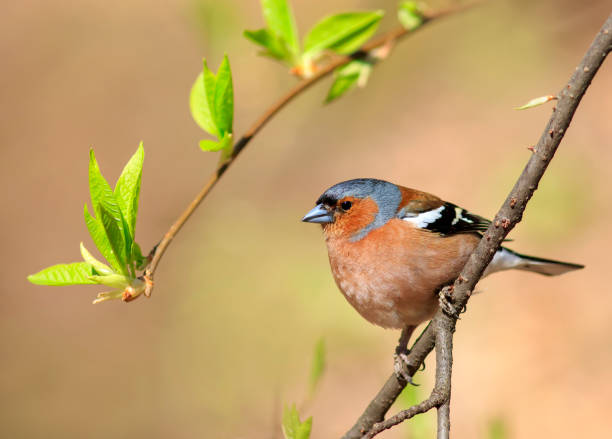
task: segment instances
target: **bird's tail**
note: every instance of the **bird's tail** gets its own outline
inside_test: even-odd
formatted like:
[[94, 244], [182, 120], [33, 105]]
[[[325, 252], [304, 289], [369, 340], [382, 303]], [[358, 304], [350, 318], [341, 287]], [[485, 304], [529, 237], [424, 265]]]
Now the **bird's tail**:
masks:
[[584, 265], [558, 261], [525, 255], [517, 253], [505, 247], [501, 247], [496, 253], [493, 259], [487, 268], [484, 274], [485, 276], [494, 272], [510, 269], [518, 269], [537, 273], [548, 276], [556, 276], [567, 272], [584, 268]]

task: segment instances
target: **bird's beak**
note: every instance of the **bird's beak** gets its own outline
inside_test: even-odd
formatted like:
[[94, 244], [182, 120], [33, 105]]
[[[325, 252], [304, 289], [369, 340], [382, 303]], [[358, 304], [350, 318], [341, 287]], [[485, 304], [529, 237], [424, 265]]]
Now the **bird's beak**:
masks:
[[322, 204], [318, 204], [318, 205], [308, 212], [302, 219], [303, 222], [318, 223], [329, 223], [333, 222], [333, 216], [331, 212]]

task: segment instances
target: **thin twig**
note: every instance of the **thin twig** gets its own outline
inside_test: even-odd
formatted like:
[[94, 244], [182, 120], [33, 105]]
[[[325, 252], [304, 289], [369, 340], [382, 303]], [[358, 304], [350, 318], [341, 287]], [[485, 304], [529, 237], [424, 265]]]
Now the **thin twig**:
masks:
[[[559, 101], [529, 160], [509, 195], [496, 215], [494, 220], [470, 258], [452, 287], [446, 290], [452, 293], [455, 316], [450, 316], [439, 310], [430, 325], [422, 333], [413, 346], [407, 360], [409, 376], [415, 374], [419, 366], [435, 345], [437, 333], [440, 327], [437, 323], [449, 319], [456, 323], [456, 314], [464, 308], [473, 290], [493, 256], [507, 235], [521, 219], [527, 203], [531, 198], [555, 153], [583, 96], [595, 75], [612, 49], [612, 13], [600, 30], [567, 84], [559, 93]], [[376, 428], [375, 424], [380, 423], [388, 410], [407, 384], [399, 381], [393, 373], [352, 428], [342, 438], [347, 439], [358, 438]], [[442, 419], [442, 429], [448, 429], [447, 419]], [[445, 329], [451, 335], [455, 323]], [[388, 420], [402, 418], [404, 411]], [[450, 363], [448, 369], [448, 380], [450, 392]], [[438, 360], [445, 361], [441, 357], [437, 356]], [[442, 411], [441, 416], [445, 417], [446, 413]]]
[[363, 439], [370, 439], [382, 432], [394, 426], [419, 414], [425, 413], [438, 406], [442, 403], [442, 398], [437, 394], [432, 392], [429, 398], [420, 403], [409, 408], [399, 413], [393, 417], [374, 425], [371, 430], [366, 433], [363, 437]]
[[159, 263], [167, 248], [182, 227], [201, 203], [212, 190], [220, 179], [252, 139], [277, 113], [302, 92], [329, 75], [337, 68], [345, 65], [355, 59], [363, 59], [369, 56], [374, 49], [399, 41], [403, 37], [414, 32], [435, 20], [466, 9], [473, 4], [460, 6], [426, 14], [424, 17], [422, 25], [415, 29], [410, 31], [400, 27], [378, 37], [366, 44], [362, 48], [350, 55], [338, 57], [316, 71], [313, 76], [302, 80], [262, 114], [251, 127], [235, 144], [232, 155], [225, 161], [220, 164], [204, 186], [193, 200], [171, 226], [162, 239], [149, 255], [150, 262], [144, 271], [143, 277], [146, 282], [145, 296], [150, 296], [153, 288], [153, 277]]

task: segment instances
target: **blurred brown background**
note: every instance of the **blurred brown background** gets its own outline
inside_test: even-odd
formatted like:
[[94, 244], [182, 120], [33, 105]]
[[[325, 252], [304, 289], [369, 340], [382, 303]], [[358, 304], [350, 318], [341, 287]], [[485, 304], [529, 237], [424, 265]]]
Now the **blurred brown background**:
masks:
[[[390, 372], [397, 333], [369, 325], [345, 302], [332, 281], [320, 229], [298, 221], [325, 188], [346, 178], [376, 177], [427, 190], [485, 216], [493, 215], [521, 170], [550, 113], [551, 105], [519, 113], [511, 109], [534, 97], [559, 91], [610, 11], [610, 1], [495, 1], [436, 23], [398, 45], [389, 59], [376, 67], [368, 86], [327, 107], [321, 105], [330, 80], [304, 94], [273, 120], [251, 144], [173, 243], [158, 270], [154, 297], [127, 305], [119, 302], [90, 305], [99, 287], [40, 287], [28, 284], [25, 276], [53, 263], [79, 261], [79, 241], [93, 248], [82, 218], [83, 203], [88, 202], [87, 174], [88, 148], [93, 145], [106, 177], [113, 182], [141, 139], [146, 150], [137, 239], [146, 252], [156, 243], [213, 170], [217, 156], [199, 151], [197, 141], [205, 136], [189, 117], [188, 92], [205, 55], [216, 68], [225, 50], [232, 62], [236, 99], [235, 131], [240, 134], [295, 81], [283, 67], [256, 55], [256, 48], [241, 36], [242, 29], [262, 26], [257, 0], [106, 1], [33, 1], [5, 3], [0, 19], [0, 125], [2, 204], [0, 405], [0, 435], [13, 438], [196, 438], [276, 438], [280, 404], [303, 401], [315, 340], [325, 337], [329, 363], [316, 397], [303, 414], [314, 415], [313, 438], [336, 437], [347, 430]], [[612, 392], [612, 289], [609, 278], [612, 136], [612, 62], [607, 61], [591, 86], [561, 147], [521, 223], [511, 235], [518, 251], [587, 264], [586, 270], [551, 279], [520, 272], [499, 274], [483, 281], [456, 331], [452, 420], [455, 438], [483, 438], [492, 419], [502, 419], [511, 438], [610, 436], [609, 403]], [[394, 0], [292, 0], [302, 34], [322, 15], [350, 9], [387, 9], [381, 31], [396, 25]], [[432, 384], [433, 357], [417, 380], [425, 393]], [[380, 437], [409, 438], [410, 428], [403, 426]]]

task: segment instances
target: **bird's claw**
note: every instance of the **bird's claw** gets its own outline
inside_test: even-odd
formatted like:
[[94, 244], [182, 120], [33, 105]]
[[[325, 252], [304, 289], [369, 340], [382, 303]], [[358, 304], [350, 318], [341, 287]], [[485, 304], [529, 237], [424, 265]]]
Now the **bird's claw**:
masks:
[[439, 304], [444, 313], [456, 319], [460, 319], [460, 312], [457, 311], [454, 306], [454, 300], [452, 296], [452, 288], [443, 288], [439, 293]]
[[398, 380], [403, 380], [408, 383], [414, 386], [419, 386], [419, 384], [413, 382], [413, 377], [408, 374], [406, 368], [408, 364], [408, 356], [409, 350], [404, 352], [396, 352], [394, 355], [394, 371], [395, 375]]

